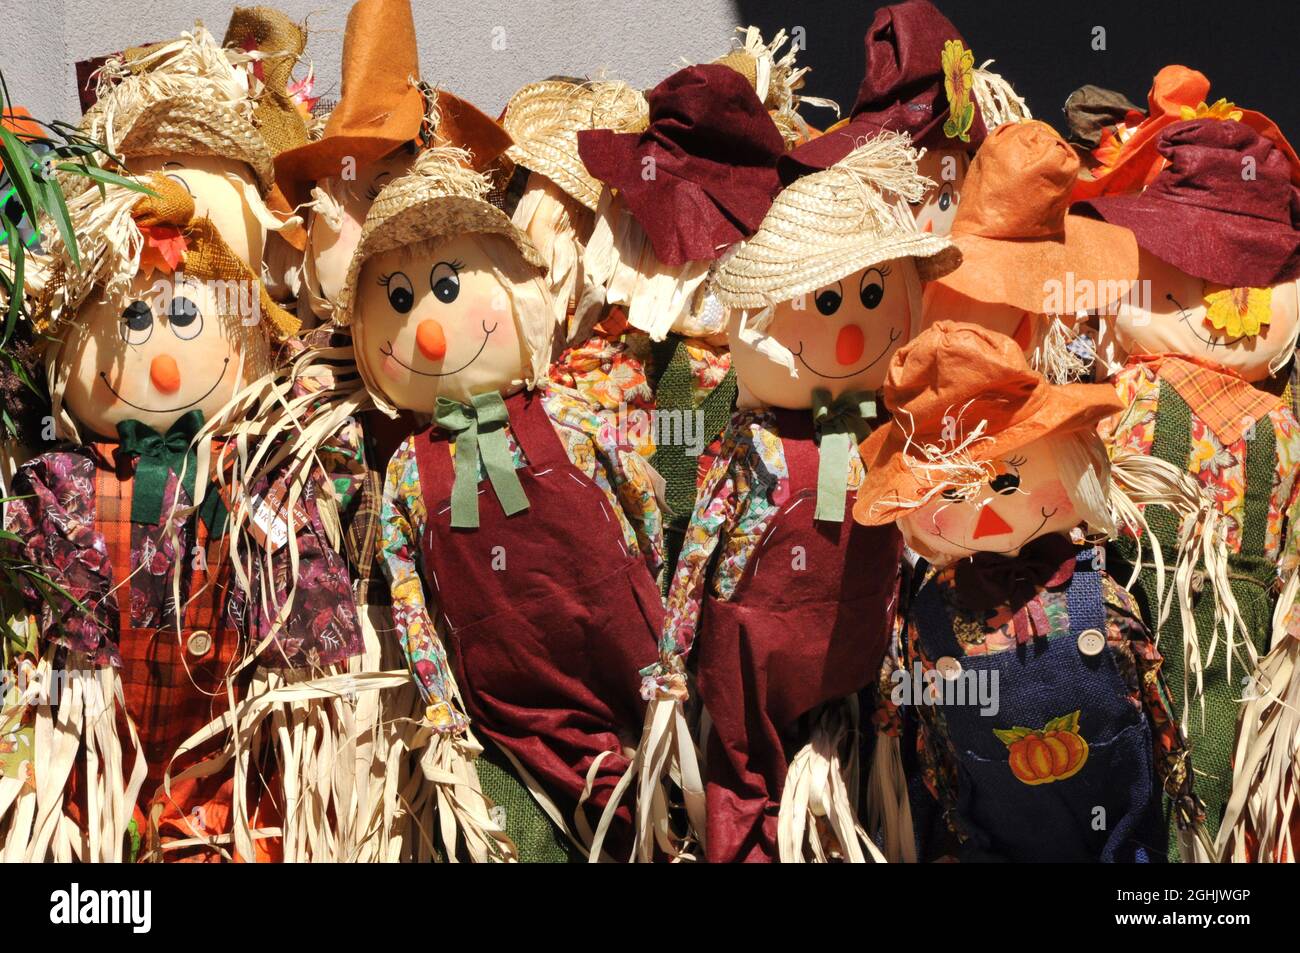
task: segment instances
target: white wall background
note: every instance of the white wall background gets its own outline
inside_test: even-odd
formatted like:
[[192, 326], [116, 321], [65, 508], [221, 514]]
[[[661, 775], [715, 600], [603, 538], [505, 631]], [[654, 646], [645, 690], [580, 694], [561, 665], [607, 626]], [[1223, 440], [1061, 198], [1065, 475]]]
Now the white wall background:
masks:
[[[661, 0], [413, 0], [423, 79], [465, 97], [495, 117], [518, 87], [552, 74], [591, 75], [602, 69], [637, 86], [649, 87], [673, 70], [681, 57], [695, 62], [715, 58], [726, 50], [739, 17], [732, 0], [693, 0], [668, 4]], [[75, 61], [174, 36], [199, 20], [220, 40], [233, 8], [234, 0], [0, 0], [0, 65], [13, 100], [41, 119], [75, 121], [81, 113], [75, 91]], [[317, 92], [334, 99], [339, 93], [341, 46], [350, 0], [261, 0], [308, 24], [308, 56], [316, 67]], [[493, 49], [495, 29], [504, 29], [505, 50]], [[254, 6], [259, 0], [243, 0], [241, 5]]]

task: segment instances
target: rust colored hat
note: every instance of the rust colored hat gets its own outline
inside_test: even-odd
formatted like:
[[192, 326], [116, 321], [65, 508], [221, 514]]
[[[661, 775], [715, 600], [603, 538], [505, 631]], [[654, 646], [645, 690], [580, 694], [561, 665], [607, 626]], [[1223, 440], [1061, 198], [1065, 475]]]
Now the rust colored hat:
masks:
[[970, 468], [996, 459], [1049, 435], [1093, 428], [1099, 420], [1124, 408], [1110, 384], [1050, 384], [1043, 375], [1029, 367], [1020, 347], [1006, 336], [975, 325], [941, 320], [895, 352], [883, 386], [883, 398], [894, 419], [874, 432], [860, 446], [867, 473], [854, 503], [854, 519], [864, 525], [883, 525], [894, 521], [910, 509], [899, 502], [916, 503], [945, 484], [935, 475], [943, 470], [924, 468], [935, 463]]
[[1153, 181], [1165, 165], [1165, 158], [1156, 147], [1160, 132], [1174, 123], [1203, 116], [1237, 119], [1278, 145], [1289, 162], [1292, 181], [1300, 186], [1300, 158], [1274, 123], [1259, 112], [1241, 109], [1223, 99], [1207, 106], [1211, 83], [1203, 73], [1180, 65], [1169, 65], [1157, 72], [1148, 95], [1148, 116], [1119, 136], [1108, 130], [1093, 153], [1098, 165], [1091, 173], [1080, 177], [1072, 195], [1075, 201], [1106, 195], [1140, 191]]
[[[419, 142], [426, 113], [426, 99], [417, 83], [419, 75], [418, 52], [410, 0], [358, 0], [349, 13], [344, 40], [341, 99], [330, 115], [321, 139], [279, 154], [275, 160], [277, 178], [290, 202], [296, 205], [306, 201], [312, 182], [339, 174], [346, 158], [360, 167], [384, 157], [407, 143]], [[470, 151], [479, 172], [495, 161], [512, 143], [502, 128], [471, 104], [440, 89], [437, 97], [439, 137]]]
[[1067, 213], [1080, 162], [1074, 150], [1049, 126], [1036, 120], [1000, 126], [987, 138], [968, 171], [951, 234], [964, 257], [960, 267], [937, 281], [957, 293], [980, 302], [1006, 304], [1033, 314], [1044, 313], [1049, 281], [1064, 289], [1092, 286], [1097, 292], [1097, 308], [1122, 295], [1138, 275], [1138, 247], [1133, 235], [1126, 229]]

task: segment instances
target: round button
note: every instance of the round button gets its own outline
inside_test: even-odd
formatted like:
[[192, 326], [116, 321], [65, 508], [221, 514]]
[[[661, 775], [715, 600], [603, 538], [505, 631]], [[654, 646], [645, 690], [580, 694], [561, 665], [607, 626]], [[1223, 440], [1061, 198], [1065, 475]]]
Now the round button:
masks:
[[1078, 636], [1077, 643], [1080, 652], [1084, 655], [1090, 657], [1099, 655], [1105, 646], [1105, 637], [1101, 631], [1094, 628], [1083, 630]]
[[938, 659], [935, 665], [936, 669], [943, 678], [950, 681], [956, 680], [961, 675], [962, 667], [960, 661], [953, 657], [949, 656], [945, 656]]
[[197, 657], [205, 655], [212, 648], [212, 636], [205, 630], [197, 630], [190, 635], [187, 640], [187, 651], [192, 655]]

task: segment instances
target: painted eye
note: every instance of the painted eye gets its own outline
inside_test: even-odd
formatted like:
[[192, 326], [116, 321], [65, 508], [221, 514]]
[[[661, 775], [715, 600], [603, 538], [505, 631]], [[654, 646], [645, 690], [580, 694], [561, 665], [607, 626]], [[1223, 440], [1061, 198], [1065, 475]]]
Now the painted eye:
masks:
[[1014, 472], [1008, 472], [997, 476], [989, 482], [991, 489], [998, 494], [1007, 495], [1019, 488], [1020, 484], [1020, 477]]
[[814, 299], [816, 307], [821, 314], [829, 316], [837, 312], [842, 302], [842, 292], [836, 287], [824, 289], [817, 294]]
[[123, 340], [130, 345], [140, 345], [146, 342], [152, 334], [154, 321], [152, 309], [145, 301], [135, 300], [128, 304], [122, 313], [122, 320], [120, 331]]
[[455, 301], [459, 295], [460, 285], [457, 266], [453, 263], [445, 262], [439, 262], [431, 271], [430, 279], [431, 289], [438, 300], [445, 304], [449, 304]]
[[940, 210], [945, 212], [949, 210], [951, 206], [955, 203], [955, 197], [951, 192], [949, 186], [945, 186], [938, 199], [938, 206]]
[[414, 296], [412, 287], [408, 277], [403, 273], [399, 271], [385, 276], [381, 279], [381, 283], [385, 285], [390, 304], [397, 313], [404, 314], [409, 313], [414, 305]]
[[952, 502], [957, 502], [961, 501], [962, 497], [959, 491], [954, 488], [949, 488], [941, 492], [941, 497], [946, 500]]
[[884, 277], [885, 273], [873, 268], [865, 272], [862, 277], [860, 287], [860, 298], [864, 306], [868, 309], [876, 309], [883, 299], [885, 290], [884, 283]]
[[196, 303], [188, 297], [177, 295], [172, 297], [168, 310], [169, 324], [175, 336], [182, 340], [192, 340], [201, 333], [203, 326], [202, 315]]

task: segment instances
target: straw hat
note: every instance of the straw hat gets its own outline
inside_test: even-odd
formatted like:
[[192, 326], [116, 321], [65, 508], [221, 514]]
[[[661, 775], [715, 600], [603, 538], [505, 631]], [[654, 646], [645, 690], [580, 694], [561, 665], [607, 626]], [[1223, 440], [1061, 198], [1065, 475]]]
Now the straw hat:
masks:
[[720, 266], [715, 277], [714, 293], [723, 306], [734, 309], [755, 309], [791, 300], [868, 266], [899, 257], [915, 257], [924, 280], [952, 270], [960, 259], [948, 238], [918, 231], [907, 202], [919, 200], [930, 183], [916, 172], [917, 154], [904, 134], [884, 133], [862, 144], [830, 168], [796, 180], [777, 196], [757, 232]]
[[883, 389], [883, 400], [893, 415], [890, 423], [874, 431], [860, 446], [867, 472], [852, 510], [856, 521], [867, 526], [891, 523], [948, 483], [944, 474], [975, 476], [984, 464], [1052, 434], [1092, 429], [1102, 419], [1124, 408], [1111, 384], [1050, 384], [1044, 376], [1030, 368], [1020, 347], [1006, 336], [975, 325], [941, 320], [898, 350], [892, 358]]
[[519, 90], [507, 104], [502, 124], [515, 143], [505, 153], [516, 164], [545, 176], [578, 202], [594, 211], [599, 201], [602, 185], [585, 167], [578, 153], [578, 131], [603, 128], [621, 132], [641, 132], [649, 123], [649, 110], [644, 95], [623, 83], [610, 81], [575, 83], [559, 80], [547, 80], [528, 85]]
[[512, 242], [526, 261], [544, 271], [544, 260], [529, 238], [505, 214], [485, 199], [492, 185], [486, 176], [472, 169], [468, 152], [453, 146], [439, 146], [426, 150], [416, 161], [410, 173], [392, 181], [380, 191], [364, 222], [361, 238], [350, 265], [348, 275], [336, 301], [334, 317], [337, 324], [350, 325], [357, 283], [365, 261], [393, 249], [435, 238], [473, 233], [499, 234]]

